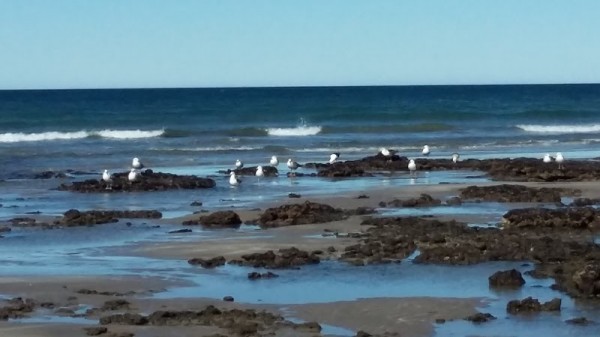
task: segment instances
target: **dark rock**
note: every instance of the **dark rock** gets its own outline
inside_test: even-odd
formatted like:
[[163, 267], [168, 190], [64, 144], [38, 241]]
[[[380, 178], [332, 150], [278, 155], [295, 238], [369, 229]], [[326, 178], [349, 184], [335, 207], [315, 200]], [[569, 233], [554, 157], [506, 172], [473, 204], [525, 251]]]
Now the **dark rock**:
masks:
[[141, 191], [159, 191], [173, 189], [191, 189], [212, 188], [216, 186], [215, 180], [207, 178], [202, 178], [194, 176], [182, 176], [165, 173], [156, 173], [151, 170], [146, 170], [141, 172], [139, 180], [133, 183], [128, 180], [128, 172], [117, 173], [113, 174], [113, 181], [110, 187], [106, 185], [108, 184], [101, 180], [92, 179], [78, 182], [74, 182], [71, 184], [60, 184], [59, 190], [87, 193], [105, 193], [118, 192]]
[[545, 311], [559, 311], [561, 310], [561, 306], [562, 300], [559, 298], [555, 298], [551, 300], [542, 304], [542, 310]]
[[299, 194], [293, 193], [289, 193], [288, 196], [290, 198], [301, 198], [301, 195]]
[[573, 273], [572, 280], [576, 290], [585, 297], [596, 297], [600, 295], [600, 262], [589, 262], [584, 265], [578, 269]]
[[223, 296], [223, 301], [228, 302], [234, 302], [234, 297], [230, 296], [225, 296], [224, 298]]
[[569, 324], [578, 325], [586, 325], [593, 324], [596, 322], [587, 319], [586, 317], [576, 317], [578, 318], [574, 318], [566, 320], [565, 322]]
[[252, 280], [265, 279], [276, 278], [280, 276], [271, 272], [262, 273], [262, 274], [258, 272], [251, 272], [249, 273], [248, 274], [248, 279]]
[[369, 199], [370, 197], [368, 195], [362, 194], [358, 196], [357, 195], [357, 199]]
[[132, 218], [157, 219], [162, 217], [162, 213], [158, 211], [154, 210], [124, 211], [116, 211], [112, 210], [106, 211], [99, 211], [95, 210], [82, 212], [75, 209], [71, 209], [64, 213], [63, 217], [61, 219], [54, 221], [51, 227], [63, 227], [86, 226], [118, 222], [119, 218]]
[[101, 317], [99, 322], [103, 325], [113, 324], [122, 325], [144, 325], [148, 323], [148, 318], [139, 314], [126, 313], [122, 314], [118, 314], [107, 316]]
[[241, 256], [241, 259], [233, 260], [229, 261], [229, 263], [238, 265], [251, 266], [257, 268], [266, 268], [273, 269], [290, 268], [308, 264], [317, 264], [321, 261], [317, 255], [302, 251], [294, 247], [284, 249], [280, 249], [277, 254], [271, 250], [264, 253], [260, 253], [246, 254]]
[[4, 320], [20, 318], [24, 317], [35, 309], [35, 302], [31, 299], [25, 299], [18, 297], [6, 301], [7, 305], [0, 307], [0, 320]]
[[436, 199], [431, 196], [427, 194], [421, 194], [421, 196], [417, 198], [413, 198], [405, 200], [394, 200], [387, 203], [387, 207], [424, 207], [439, 206], [442, 202], [438, 199]]
[[179, 230], [174, 230], [167, 232], [170, 234], [187, 233], [189, 233], [193, 231], [190, 229], [177, 229]]
[[44, 171], [45, 172], [36, 173], [33, 178], [36, 179], [43, 179], [62, 178], [66, 178], [67, 176], [64, 172]]
[[232, 211], [217, 211], [205, 216], [201, 216], [196, 220], [189, 220], [182, 223], [184, 225], [196, 225], [200, 224], [204, 227], [211, 228], [239, 228], [242, 222], [238, 214]]
[[93, 336], [97, 336], [103, 334], [104, 334], [109, 330], [105, 327], [104, 327], [98, 326], [100, 327], [89, 327], [83, 328], [86, 333], [86, 335]]
[[474, 323], [483, 323], [492, 320], [497, 318], [495, 317], [489, 313], [477, 313], [464, 318], [464, 320], [470, 321]]
[[504, 228], [513, 229], [523, 229], [536, 230], [545, 232], [550, 229], [557, 230], [579, 230], [600, 231], [600, 211], [592, 207], [585, 207], [577, 208], [569, 207], [561, 209], [533, 208], [514, 209], [507, 212], [503, 217], [503, 224]]
[[128, 301], [121, 299], [116, 299], [118, 300], [114, 300], [106, 301], [100, 309], [103, 311], [111, 311], [116, 310], [129, 309], [129, 307], [130, 303]]
[[519, 287], [526, 283], [520, 272], [515, 269], [505, 271], [499, 271], [495, 273], [489, 277], [489, 285], [492, 287]]
[[459, 197], [453, 196], [455, 197], [450, 197], [450, 198], [446, 200], [446, 205], [451, 206], [458, 206], [462, 205], [462, 199]]
[[203, 203], [199, 201], [194, 201], [189, 205], [191, 206], [198, 207], [203, 205]]
[[522, 300], [512, 300], [507, 303], [507, 312], [512, 314], [529, 313], [544, 311], [560, 311], [561, 302], [561, 298], [556, 298], [552, 300], [545, 303], [541, 304], [538, 300], [531, 297], [528, 297]]
[[[249, 167], [238, 168], [231, 170], [232, 169], [218, 171], [218, 173], [228, 175], [233, 171], [238, 176], [256, 176], [257, 166], [247, 166]], [[262, 167], [263, 171], [265, 177], [275, 177], [279, 175], [278, 171], [276, 167], [263, 165]]]
[[520, 185], [516, 185], [502, 184], [503, 185], [481, 186], [470, 186], [462, 190], [460, 194], [461, 198], [469, 200], [476, 199], [487, 201], [502, 202], [550, 202], [557, 203], [561, 202], [561, 195], [562, 189], [554, 188], [532, 188]]
[[13, 230], [9, 227], [5, 226], [0, 226], [0, 233], [4, 233], [12, 231]]
[[262, 228], [296, 225], [307, 224], [312, 224], [336, 221], [344, 219], [344, 212], [327, 205], [307, 201], [301, 204], [293, 204], [272, 208], [268, 208], [260, 217], [258, 221]]
[[188, 260], [188, 263], [192, 265], [200, 265], [204, 268], [208, 269], [213, 268], [224, 265], [226, 261], [226, 260], [223, 256], [219, 256], [209, 259], [195, 258]]
[[295, 324], [293, 328], [294, 330], [303, 332], [308, 333], [320, 333], [322, 329], [320, 325], [316, 322], [306, 322], [304, 323], [299, 323]]

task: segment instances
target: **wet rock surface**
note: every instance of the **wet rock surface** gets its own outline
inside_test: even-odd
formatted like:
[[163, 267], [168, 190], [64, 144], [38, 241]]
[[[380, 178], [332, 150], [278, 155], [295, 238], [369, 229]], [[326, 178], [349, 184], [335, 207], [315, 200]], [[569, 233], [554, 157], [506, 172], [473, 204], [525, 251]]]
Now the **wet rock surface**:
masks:
[[[235, 172], [236, 176], [256, 176], [257, 166], [251, 166], [247, 167], [232, 169], [218, 171], [218, 173], [228, 175], [232, 172]], [[268, 166], [262, 165], [263, 172], [265, 177], [275, 177], [279, 175], [278, 169], [272, 166]]]
[[578, 325], [585, 325], [596, 324], [596, 322], [589, 320], [585, 317], [578, 317], [570, 319], [569, 319], [565, 321], [567, 324]]
[[253, 280], [263, 279], [267, 279], [276, 278], [280, 276], [276, 274], [271, 272], [262, 273], [256, 272], [251, 272], [249, 273], [248, 274], [248, 279]]
[[320, 259], [318, 255], [300, 250], [294, 247], [279, 249], [277, 253], [271, 250], [263, 253], [255, 253], [242, 255], [240, 259], [229, 260], [230, 264], [246, 266], [251, 266], [257, 268], [277, 269], [298, 267], [303, 265], [320, 263]]
[[497, 202], [536, 202], [559, 203], [561, 202], [561, 193], [563, 193], [563, 189], [553, 188], [533, 188], [520, 185], [502, 184], [503, 185], [481, 186], [470, 186], [460, 191], [460, 197], [464, 200], [479, 200]]
[[286, 328], [297, 331], [318, 333], [322, 330], [320, 326], [317, 322], [295, 323], [286, 320], [281, 316], [264, 311], [233, 309], [219, 309], [211, 305], [200, 311], [156, 311], [146, 316], [135, 314], [120, 314], [107, 316], [100, 318], [100, 324], [105, 325], [115, 324], [124, 325], [178, 326], [192, 326], [196, 325], [207, 326], [212, 326], [228, 330], [228, 335], [241, 336], [246, 336], [263, 335], [271, 333], [277, 329]]
[[36, 304], [34, 300], [30, 299], [26, 299], [18, 297], [6, 301], [4, 306], [0, 307], [0, 320], [5, 320], [18, 318], [22, 318], [33, 312], [35, 308]]
[[488, 278], [490, 287], [506, 287], [513, 288], [520, 287], [526, 283], [520, 272], [515, 269], [504, 271], [499, 271], [495, 273]]
[[600, 231], [600, 211], [591, 207], [569, 207], [560, 209], [534, 208], [513, 209], [507, 212], [503, 217], [503, 227], [507, 229], [522, 229], [546, 231], [550, 229], [557, 230], [566, 230], [579, 231], [583, 230], [594, 231]]
[[544, 303], [540, 303], [536, 298], [528, 297], [522, 300], [512, 300], [507, 303], [507, 312], [514, 315], [516, 314], [533, 313], [543, 311], [560, 311], [561, 301], [558, 297], [552, 300]]
[[204, 178], [193, 176], [183, 176], [165, 173], [155, 172], [149, 169], [141, 172], [138, 180], [134, 182], [128, 181], [128, 172], [117, 173], [113, 174], [113, 181], [110, 185], [100, 179], [91, 179], [70, 184], [61, 184], [58, 189], [60, 190], [87, 193], [103, 193], [120, 192], [143, 191], [158, 191], [174, 189], [195, 189], [212, 188], [216, 186], [215, 181], [209, 178]]
[[154, 219], [158, 219], [162, 217], [162, 213], [158, 211], [154, 210], [124, 211], [98, 211], [94, 210], [90, 211], [80, 211], [75, 209], [71, 209], [63, 214], [62, 218], [54, 221], [51, 225], [59, 227], [65, 227], [84, 226], [117, 222], [121, 218], [133, 218]]
[[412, 198], [404, 200], [400, 200], [396, 199], [392, 201], [386, 203], [386, 207], [430, 207], [437, 206], [441, 205], [441, 200], [433, 198], [433, 197], [427, 194], [422, 194], [417, 198]]
[[470, 321], [474, 323], [484, 323], [496, 319], [496, 317], [489, 313], [477, 313], [470, 316], [464, 318], [464, 320]]
[[100, 327], [89, 327], [83, 328], [86, 333], [86, 335], [92, 336], [96, 336], [107, 333], [108, 329], [105, 327], [98, 326]]
[[263, 228], [297, 225], [306, 224], [315, 224], [342, 220], [345, 216], [343, 211], [328, 205], [307, 201], [301, 204], [291, 204], [267, 209], [260, 216], [258, 220], [259, 225]]
[[185, 225], [201, 225], [207, 228], [239, 228], [242, 223], [240, 216], [236, 213], [232, 211], [217, 211], [207, 215], [203, 216], [199, 216], [197, 219], [184, 221], [182, 224]]
[[220, 256], [209, 259], [195, 258], [188, 260], [188, 263], [192, 265], [199, 265], [205, 268], [209, 269], [224, 265], [226, 261], [225, 257], [221, 256]]

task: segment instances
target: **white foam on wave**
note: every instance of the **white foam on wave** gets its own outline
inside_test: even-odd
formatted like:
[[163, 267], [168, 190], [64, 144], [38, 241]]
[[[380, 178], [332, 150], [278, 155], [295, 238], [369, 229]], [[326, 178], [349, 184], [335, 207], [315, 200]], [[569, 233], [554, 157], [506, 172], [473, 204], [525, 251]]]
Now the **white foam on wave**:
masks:
[[165, 133], [165, 129], [157, 130], [151, 130], [147, 131], [141, 130], [111, 130], [107, 129], [102, 131], [94, 132], [89, 133], [91, 134], [95, 134], [99, 136], [104, 138], [123, 139], [133, 139], [148, 138], [159, 137]]
[[51, 131], [53, 132], [29, 133], [6, 133], [0, 134], [0, 143], [32, 142], [39, 141], [57, 140], [61, 140], [80, 139], [88, 137], [89, 135], [86, 131], [66, 132], [57, 132]]
[[0, 134], [0, 143], [34, 142], [40, 141], [63, 140], [72, 140], [83, 139], [92, 136], [97, 136], [105, 138], [120, 139], [132, 139], [158, 137], [164, 134], [165, 130], [152, 130], [148, 131], [138, 130], [113, 130], [91, 131], [82, 131], [64, 132], [53, 131], [36, 133], [4, 133]]
[[538, 133], [568, 134], [569, 133], [589, 133], [600, 132], [600, 124], [592, 124], [590, 125], [517, 125], [516, 127], [523, 130], [527, 132]]
[[268, 136], [308, 136], [319, 134], [322, 130], [322, 126], [308, 126], [302, 125], [292, 128], [270, 128], [266, 129]]
[[149, 150], [158, 151], [162, 151], [185, 152], [210, 152], [215, 151], [213, 152], [222, 151], [248, 151], [259, 150], [264, 147], [241, 146], [237, 147], [227, 146], [214, 146], [212, 147], [198, 147], [164, 148], [152, 148]]

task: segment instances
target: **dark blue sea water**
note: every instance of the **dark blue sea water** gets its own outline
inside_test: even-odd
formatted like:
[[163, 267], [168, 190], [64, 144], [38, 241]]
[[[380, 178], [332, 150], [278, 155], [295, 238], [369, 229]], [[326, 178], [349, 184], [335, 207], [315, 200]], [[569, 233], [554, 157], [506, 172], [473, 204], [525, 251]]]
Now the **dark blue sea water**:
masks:
[[458, 150], [462, 158], [499, 156], [504, 157], [523, 155], [542, 157], [545, 152], [563, 151], [566, 158], [598, 156], [597, 145], [600, 141], [600, 85], [505, 85], [501, 86], [437, 86], [270, 88], [91, 90], [0, 91], [0, 166], [3, 178], [17, 171], [59, 169], [99, 170], [105, 168], [127, 168], [132, 157], [137, 156], [154, 167], [180, 167], [210, 165], [230, 165], [238, 158], [253, 164], [266, 163], [271, 155], [291, 157], [300, 162], [326, 160], [330, 152], [341, 152], [344, 160], [374, 154], [382, 146], [399, 150], [402, 155], [417, 156], [424, 143], [432, 147], [432, 156], [447, 156]]

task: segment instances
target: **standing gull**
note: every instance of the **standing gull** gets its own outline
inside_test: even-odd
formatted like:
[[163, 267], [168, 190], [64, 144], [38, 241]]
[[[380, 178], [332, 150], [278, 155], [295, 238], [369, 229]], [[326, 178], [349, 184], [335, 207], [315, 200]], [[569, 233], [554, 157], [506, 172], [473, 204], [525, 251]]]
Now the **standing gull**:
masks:
[[243, 168], [244, 165], [238, 158], [235, 163], [235, 165], [236, 169], [240, 169]]
[[270, 160], [270, 165], [274, 167], [276, 167], [280, 164], [279, 163], [277, 156], [273, 155]]
[[240, 184], [241, 182], [241, 180], [237, 178], [235, 172], [231, 171], [233, 172], [230, 172], [229, 184], [232, 186], [236, 186]]
[[548, 153], [544, 155], [543, 160], [544, 163], [549, 163], [553, 160], [552, 159]]
[[416, 174], [417, 167], [415, 161], [412, 159], [411, 158], [408, 164], [408, 168], [412, 177], [414, 175]]
[[388, 157], [392, 154], [391, 153], [387, 148], [382, 147], [380, 150], [380, 152], [383, 156]]
[[113, 183], [112, 175], [105, 169], [102, 175], [102, 179], [106, 184], [106, 189], [112, 189], [112, 181]]
[[144, 168], [144, 166], [142, 162], [136, 157], [132, 159], [132, 168], [136, 169], [140, 169]]
[[137, 180], [139, 176], [139, 174], [135, 168], [132, 168], [128, 175], [128, 180], [131, 182], [133, 182]]
[[258, 181], [260, 182], [260, 178], [264, 176], [264, 174], [263, 167], [259, 165], [259, 167], [258, 165], [256, 171], [255, 175], [258, 177]]
[[422, 148], [422, 153], [424, 156], [428, 156], [430, 153], [430, 149], [428, 145], [424, 145], [423, 150]]
[[336, 162], [340, 155], [340, 153], [333, 153], [330, 155], [329, 164], [332, 164]]
[[452, 154], [452, 160], [455, 165], [458, 161], [460, 157], [460, 155], [459, 154], [455, 152], [455, 153]]
[[564, 162], [564, 158], [561, 152], [558, 152], [557, 151], [555, 160], [558, 164], [558, 166], [560, 170], [564, 169], [563, 162]]
[[297, 161], [293, 161], [290, 157], [287, 162], [287, 164], [288, 168], [292, 171], [292, 175], [295, 176], [296, 173], [295, 172], [300, 166], [301, 165], [296, 162]]

